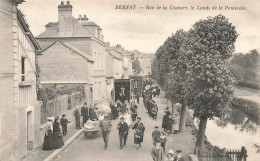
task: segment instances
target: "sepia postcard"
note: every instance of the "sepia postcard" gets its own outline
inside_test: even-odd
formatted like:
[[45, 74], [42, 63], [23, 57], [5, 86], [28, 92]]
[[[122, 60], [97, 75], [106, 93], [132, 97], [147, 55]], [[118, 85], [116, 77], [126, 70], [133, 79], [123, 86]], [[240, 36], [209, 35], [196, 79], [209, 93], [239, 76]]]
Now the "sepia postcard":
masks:
[[0, 160], [27, 161], [149, 161], [260, 161], [260, 0], [0, 0]]

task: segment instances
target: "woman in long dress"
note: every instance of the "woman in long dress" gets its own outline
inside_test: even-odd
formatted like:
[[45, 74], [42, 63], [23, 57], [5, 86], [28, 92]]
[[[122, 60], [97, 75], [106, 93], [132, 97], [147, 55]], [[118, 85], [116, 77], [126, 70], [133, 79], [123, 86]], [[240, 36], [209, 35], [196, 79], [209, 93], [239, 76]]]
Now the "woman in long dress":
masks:
[[54, 148], [54, 143], [53, 134], [53, 130], [52, 132], [53, 128], [52, 123], [54, 119], [53, 117], [50, 117], [46, 119], [48, 120], [47, 127], [45, 133], [43, 146], [43, 150], [50, 150]]
[[141, 123], [141, 118], [139, 117], [137, 117], [137, 121], [132, 128], [133, 129], [135, 130], [134, 137], [134, 144], [140, 145], [136, 148], [139, 149], [141, 146], [142, 141], [143, 143], [143, 138], [145, 129], [145, 125], [144, 127], [143, 123]]
[[178, 125], [179, 121], [179, 118], [177, 114], [174, 114], [173, 119], [174, 123], [173, 121], [173, 127], [172, 125], [173, 131], [173, 133], [176, 134], [179, 132], [179, 123]]
[[61, 131], [60, 129], [60, 125], [58, 121], [59, 119], [59, 117], [56, 117], [53, 125], [53, 132], [54, 144], [54, 148], [56, 149], [61, 148], [64, 144]]

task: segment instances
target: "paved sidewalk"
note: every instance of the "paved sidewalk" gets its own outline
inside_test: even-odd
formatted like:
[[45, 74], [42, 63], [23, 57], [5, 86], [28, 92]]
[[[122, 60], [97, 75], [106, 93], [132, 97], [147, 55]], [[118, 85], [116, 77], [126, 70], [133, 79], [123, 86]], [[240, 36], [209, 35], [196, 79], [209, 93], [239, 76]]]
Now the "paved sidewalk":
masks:
[[[58, 149], [53, 149], [49, 151], [45, 151], [41, 149], [43, 148], [41, 147], [38, 148], [33, 150], [28, 150], [27, 155], [21, 160], [24, 161], [42, 161], [44, 160], [56, 150]], [[75, 128], [75, 123], [73, 119], [72, 118], [68, 121], [72, 121], [68, 124], [68, 130], [67, 134], [63, 139], [64, 143], [65, 143], [75, 134], [80, 130]], [[82, 125], [82, 116], [81, 118], [81, 127]], [[44, 139], [43, 137], [42, 139]]]

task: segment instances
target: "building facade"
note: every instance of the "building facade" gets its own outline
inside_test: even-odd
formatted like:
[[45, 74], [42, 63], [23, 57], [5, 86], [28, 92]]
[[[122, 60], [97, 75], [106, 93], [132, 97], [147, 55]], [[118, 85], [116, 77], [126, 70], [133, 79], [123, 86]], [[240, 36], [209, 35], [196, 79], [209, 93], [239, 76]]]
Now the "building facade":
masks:
[[40, 46], [38, 45], [29, 29], [28, 25], [24, 19], [23, 14], [17, 9], [17, 5], [22, 3], [24, 0], [0, 0], [0, 22], [1, 20], [0, 30], [5, 32], [0, 32], [0, 62], [0, 100], [1, 104], [0, 113], [0, 156], [1, 160], [18, 160], [26, 155], [28, 149], [32, 149], [36, 147], [38, 143], [37, 131], [40, 127], [39, 117], [41, 104], [37, 101], [36, 88], [37, 77], [36, 64], [36, 54], [41, 52]]
[[89, 21], [86, 16], [80, 16], [77, 19], [72, 16], [72, 6], [68, 0], [66, 4], [62, 1], [58, 8], [58, 22], [51, 22], [46, 25], [46, 30], [36, 38], [43, 50], [49, 46], [56, 41], [60, 41], [74, 47], [77, 50], [87, 55], [92, 58], [93, 58], [94, 62], [89, 69], [88, 75], [90, 76], [90, 80], [88, 82], [89, 86], [88, 90], [93, 92], [93, 97], [91, 101], [90, 99], [90, 104], [101, 101], [106, 99], [106, 90], [107, 86], [106, 79], [105, 62], [107, 51], [106, 53], [106, 48], [107, 44], [103, 40], [102, 29], [96, 24], [92, 21]]
[[150, 75], [151, 73], [151, 68], [152, 62], [155, 56], [154, 54], [147, 54], [143, 53], [140, 60], [142, 69], [141, 75], [146, 76]]
[[91, 105], [93, 102], [93, 94], [91, 88], [92, 88], [91, 79], [90, 75], [94, 61], [91, 57], [84, 53], [78, 50], [74, 47], [66, 43], [60, 41], [56, 41], [50, 46], [44, 50], [41, 56], [39, 56], [39, 65], [41, 68], [40, 76], [42, 85], [49, 84], [84, 84], [85, 90], [85, 98]]

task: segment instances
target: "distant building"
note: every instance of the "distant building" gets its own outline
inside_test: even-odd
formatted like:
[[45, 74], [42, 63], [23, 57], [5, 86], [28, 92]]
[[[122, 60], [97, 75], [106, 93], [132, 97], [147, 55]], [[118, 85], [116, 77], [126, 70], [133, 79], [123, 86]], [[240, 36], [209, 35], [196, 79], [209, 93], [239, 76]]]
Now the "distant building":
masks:
[[141, 75], [146, 76], [150, 75], [151, 73], [151, 68], [152, 62], [155, 56], [154, 54], [147, 54], [143, 53], [140, 60], [142, 69]]
[[37, 141], [40, 139], [37, 132], [40, 127], [40, 114], [41, 104], [37, 101], [36, 88], [37, 76], [38, 74], [36, 68], [36, 54], [42, 50], [34, 38], [21, 12], [17, 10], [17, 5], [25, 1], [21, 0], [0, 0], [0, 18], [1, 22], [0, 29], [0, 45], [1, 43], [0, 52], [0, 100], [1, 104], [0, 113], [0, 160], [19, 160], [26, 155], [28, 149], [32, 149], [38, 146], [39, 142]]
[[[58, 8], [58, 22], [51, 22], [46, 25], [46, 30], [36, 38], [43, 50], [44, 50], [54, 43], [54, 42], [59, 41], [68, 46], [72, 47], [80, 53], [81, 53], [92, 58], [94, 62], [92, 63], [91, 67], [85, 67], [88, 68], [88, 73], [87, 73], [90, 77], [87, 83], [88, 85], [88, 91], [93, 92], [93, 96], [89, 102], [91, 104], [96, 101], [101, 101], [106, 99], [107, 84], [106, 82], [105, 59], [107, 54], [106, 49], [107, 44], [103, 40], [102, 29], [96, 24], [92, 21], [89, 21], [85, 14], [82, 18], [81, 14], [77, 19], [72, 16], [72, 6], [68, 0], [66, 4], [62, 1]], [[62, 69], [57, 69], [58, 72]]]

